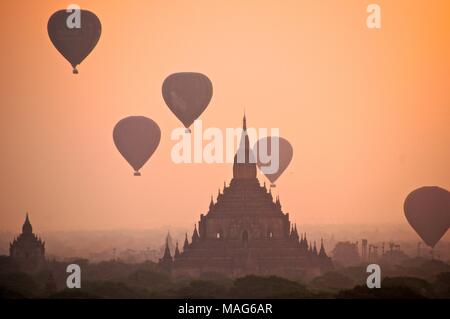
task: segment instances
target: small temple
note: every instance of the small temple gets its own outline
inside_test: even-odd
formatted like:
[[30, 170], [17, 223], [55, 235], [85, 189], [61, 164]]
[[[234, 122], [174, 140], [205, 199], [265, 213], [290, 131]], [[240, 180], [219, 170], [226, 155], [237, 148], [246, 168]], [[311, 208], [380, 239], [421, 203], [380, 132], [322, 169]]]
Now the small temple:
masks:
[[33, 229], [29, 219], [28, 212], [26, 215], [25, 221], [22, 227], [22, 233], [10, 243], [10, 257], [21, 264], [25, 266], [33, 267], [45, 261], [45, 242], [41, 240], [38, 236], [33, 233]]
[[288, 277], [312, 276], [317, 275], [333, 267], [331, 260], [326, 254], [322, 240], [318, 252], [316, 244], [308, 241], [306, 233], [300, 235], [296, 224], [290, 223], [289, 214], [283, 212], [279, 197], [273, 198], [271, 191], [265, 184], [261, 185], [257, 177], [257, 169], [253, 153], [250, 148], [245, 115], [243, 121], [243, 129], [239, 148], [234, 158], [233, 171], [233, 177], [229, 185], [224, 184], [223, 190], [219, 190], [216, 201], [211, 197], [208, 213], [200, 215], [199, 225], [195, 224], [190, 243], [186, 234], [182, 252], [177, 245], [173, 258], [167, 242], [163, 257], [159, 260], [159, 265], [174, 276], [186, 276], [197, 277], [204, 273], [219, 273], [234, 277], [252, 274], [259, 275], [276, 275]]

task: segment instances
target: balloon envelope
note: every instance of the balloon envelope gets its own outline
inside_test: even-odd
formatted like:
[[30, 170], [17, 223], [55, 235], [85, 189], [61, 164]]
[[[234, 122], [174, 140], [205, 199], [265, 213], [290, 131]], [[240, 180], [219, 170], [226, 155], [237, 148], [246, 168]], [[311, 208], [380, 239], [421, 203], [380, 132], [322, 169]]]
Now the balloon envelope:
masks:
[[159, 144], [161, 136], [161, 132], [159, 126], [151, 119], [141, 116], [132, 116], [123, 119], [117, 123], [114, 129], [113, 134], [114, 143], [121, 154], [135, 170], [135, 177], [140, 175], [139, 171], [156, 150]]
[[163, 83], [162, 90], [163, 99], [169, 108], [183, 124], [187, 129], [200, 116], [210, 103], [213, 93], [213, 87], [211, 81], [206, 75], [200, 73], [186, 72], [172, 74], [165, 79]]
[[283, 173], [291, 162], [293, 155], [293, 147], [287, 140], [281, 137], [272, 137], [268, 136], [258, 140], [253, 149], [257, 153], [256, 159], [257, 165], [261, 171], [269, 180], [273, 184]]
[[412, 227], [428, 246], [434, 247], [446, 232], [450, 226], [450, 192], [444, 189], [434, 186], [418, 188], [410, 193], [405, 200], [404, 207], [405, 216]]
[[95, 47], [101, 35], [101, 23], [97, 16], [92, 12], [85, 10], [80, 10], [81, 21], [80, 28], [68, 28], [67, 21], [73, 13], [65, 10], [61, 10], [54, 13], [50, 18], [48, 22], [48, 34], [53, 44], [60, 53], [69, 61], [73, 68], [73, 73], [78, 73], [76, 66], [80, 64], [90, 53]]

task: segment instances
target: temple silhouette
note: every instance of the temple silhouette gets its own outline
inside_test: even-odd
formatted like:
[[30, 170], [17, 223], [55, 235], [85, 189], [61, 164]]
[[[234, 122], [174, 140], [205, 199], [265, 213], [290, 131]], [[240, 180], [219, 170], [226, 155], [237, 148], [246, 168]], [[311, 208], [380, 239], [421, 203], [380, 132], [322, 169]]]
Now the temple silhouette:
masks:
[[38, 237], [33, 233], [31, 222], [30, 224], [28, 213], [26, 215], [25, 221], [22, 227], [22, 233], [10, 243], [10, 257], [20, 264], [25, 267], [34, 267], [44, 262], [45, 260], [45, 243]]
[[288, 277], [311, 276], [317, 275], [333, 267], [331, 260], [326, 254], [322, 240], [318, 252], [316, 242], [312, 243], [307, 240], [306, 233], [299, 235], [296, 224], [291, 224], [288, 213], [283, 213], [281, 203], [278, 197], [274, 200], [271, 189], [267, 190], [265, 183], [261, 186], [257, 176], [257, 169], [249, 143], [249, 138], [247, 134], [246, 119], [244, 114], [243, 123], [243, 130], [239, 147], [234, 159], [233, 170], [233, 177], [228, 187], [224, 184], [223, 192], [219, 189], [216, 203], [211, 197], [208, 213], [200, 215], [200, 221], [194, 227], [192, 238], [189, 243], [187, 233], [181, 253], [177, 243], [173, 258], [166, 239], [166, 247], [163, 255], [159, 262], [160, 267], [175, 276], [186, 276], [197, 277], [205, 273], [219, 273], [234, 277], [251, 274], [264, 275], [276, 275]]

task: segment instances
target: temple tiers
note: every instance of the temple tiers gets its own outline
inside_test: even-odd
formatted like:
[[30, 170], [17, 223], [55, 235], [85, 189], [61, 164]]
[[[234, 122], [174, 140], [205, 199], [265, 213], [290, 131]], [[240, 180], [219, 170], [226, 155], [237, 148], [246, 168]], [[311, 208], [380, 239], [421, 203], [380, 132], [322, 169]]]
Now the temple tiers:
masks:
[[270, 189], [266, 188], [265, 184], [261, 186], [257, 178], [255, 161], [249, 144], [249, 140], [246, 129], [246, 119], [244, 115], [243, 124], [243, 131], [238, 151], [234, 159], [233, 170], [233, 177], [228, 187], [224, 185], [223, 191], [219, 190], [216, 202], [211, 198], [208, 213], [200, 215], [200, 222], [194, 228], [191, 243], [186, 235], [182, 251], [172, 258], [167, 250], [160, 262], [161, 267], [176, 276], [199, 276], [203, 273], [220, 273], [231, 276], [240, 276], [249, 274], [268, 275], [277, 275], [291, 277], [314, 275], [318, 274], [332, 267], [331, 259], [327, 256], [322, 241], [319, 254], [316, 246], [312, 247], [305, 235], [299, 236], [296, 226], [290, 222], [288, 213], [283, 213], [279, 197], [274, 200]]

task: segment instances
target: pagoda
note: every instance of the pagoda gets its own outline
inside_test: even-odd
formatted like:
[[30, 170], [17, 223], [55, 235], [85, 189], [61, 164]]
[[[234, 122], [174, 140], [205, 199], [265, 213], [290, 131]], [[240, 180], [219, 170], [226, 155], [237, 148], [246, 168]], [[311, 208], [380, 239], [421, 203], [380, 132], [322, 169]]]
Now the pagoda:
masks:
[[33, 229], [29, 219], [28, 212], [26, 215], [25, 221], [22, 227], [22, 233], [10, 243], [10, 257], [24, 266], [28, 267], [32, 267], [36, 266], [45, 261], [45, 243], [37, 236], [33, 233]]
[[208, 213], [200, 215], [200, 221], [194, 227], [190, 243], [186, 234], [182, 252], [178, 248], [174, 257], [170, 256], [170, 250], [166, 249], [160, 263], [161, 267], [169, 271], [175, 276], [184, 276], [197, 277], [205, 273], [219, 273], [234, 277], [252, 274], [259, 275], [276, 275], [290, 277], [317, 275], [332, 267], [331, 259], [326, 255], [322, 240], [319, 253], [315, 244], [309, 243], [305, 234], [300, 235], [296, 225], [290, 222], [289, 214], [283, 212], [279, 197], [273, 198], [271, 191], [265, 184], [261, 185], [257, 177], [257, 167], [249, 143], [249, 138], [247, 134], [246, 119], [244, 114], [243, 123], [243, 129], [239, 147], [234, 159], [233, 170], [233, 177], [228, 187], [224, 184], [223, 191], [219, 189], [216, 201], [211, 197]]

